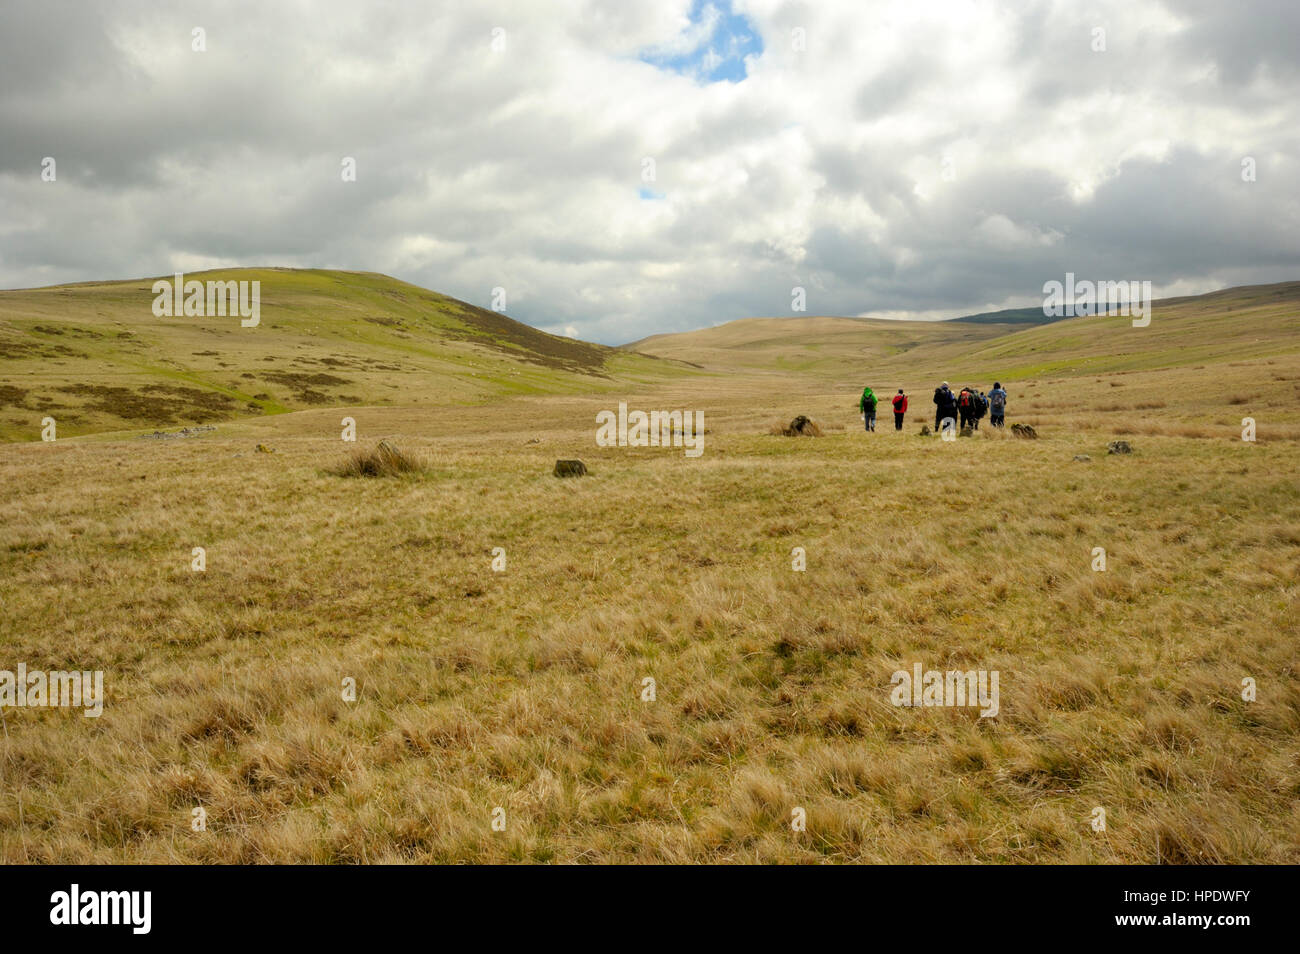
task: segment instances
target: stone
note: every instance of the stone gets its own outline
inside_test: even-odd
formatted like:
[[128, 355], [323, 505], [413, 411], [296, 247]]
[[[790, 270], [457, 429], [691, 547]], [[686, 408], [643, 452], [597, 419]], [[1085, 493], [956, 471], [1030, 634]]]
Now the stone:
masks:
[[588, 471], [585, 465], [581, 460], [573, 459], [557, 459], [555, 466], [554, 473], [555, 477], [575, 477], [587, 475]]

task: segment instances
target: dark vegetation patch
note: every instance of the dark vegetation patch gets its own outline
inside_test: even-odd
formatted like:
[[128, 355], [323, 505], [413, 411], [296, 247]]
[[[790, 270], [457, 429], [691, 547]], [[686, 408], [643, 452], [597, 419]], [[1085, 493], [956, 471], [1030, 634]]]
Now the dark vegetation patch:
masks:
[[77, 338], [100, 339], [105, 336], [101, 333], [88, 329], [71, 326], [60, 327], [36, 325], [32, 330], [45, 335], [62, 335], [66, 334]]
[[64, 387], [57, 390], [90, 399], [84, 409], [116, 416], [124, 420], [158, 424], [174, 424], [179, 419], [199, 421], [221, 419], [235, 410], [235, 399], [217, 392], [174, 385], [149, 385], [138, 390], [122, 387], [91, 385], [82, 384]]
[[0, 385], [0, 405], [6, 405], [16, 407], [26, 407], [26, 402], [27, 390], [10, 385]]
[[547, 334], [499, 313], [453, 299], [444, 299], [444, 309], [455, 319], [465, 324], [464, 330], [451, 327], [444, 329], [449, 337], [489, 347], [509, 357], [551, 368], [606, 377], [603, 373], [606, 357], [614, 349]]
[[262, 375], [264, 379], [291, 389], [296, 400], [309, 404], [325, 404], [332, 400], [329, 395], [312, 386], [330, 387], [352, 383], [347, 379], [320, 372], [314, 373], [283, 371], [267, 372]]
[[263, 374], [263, 378], [291, 387], [301, 387], [310, 385], [333, 386], [349, 383], [350, 380], [323, 373], [283, 372], [268, 372]]
[[31, 356], [35, 354], [39, 354], [41, 350], [38, 346], [17, 340], [0, 341], [0, 358], [13, 359]]
[[76, 357], [83, 358], [89, 356], [84, 353], [79, 352], [63, 344], [47, 344], [12, 340], [0, 341], [0, 359], [41, 358], [52, 358], [57, 356]]

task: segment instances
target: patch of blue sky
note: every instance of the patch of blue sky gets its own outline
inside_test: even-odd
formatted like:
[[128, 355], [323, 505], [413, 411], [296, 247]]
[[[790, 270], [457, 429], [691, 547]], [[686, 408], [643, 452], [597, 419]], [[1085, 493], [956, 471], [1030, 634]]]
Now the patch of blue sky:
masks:
[[689, 23], [675, 38], [657, 47], [642, 52], [639, 59], [657, 67], [691, 77], [700, 83], [739, 82], [747, 76], [745, 57], [760, 55], [763, 48], [761, 39], [747, 18], [734, 12], [730, 0], [694, 0], [688, 19]]

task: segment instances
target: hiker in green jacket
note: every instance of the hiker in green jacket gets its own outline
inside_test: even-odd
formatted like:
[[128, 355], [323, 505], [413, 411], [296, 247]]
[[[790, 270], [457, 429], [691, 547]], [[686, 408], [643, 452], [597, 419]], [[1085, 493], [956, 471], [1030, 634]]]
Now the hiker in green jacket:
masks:
[[877, 399], [870, 387], [864, 387], [864, 391], [860, 400], [860, 411], [862, 412], [866, 431], [871, 432], [875, 431]]

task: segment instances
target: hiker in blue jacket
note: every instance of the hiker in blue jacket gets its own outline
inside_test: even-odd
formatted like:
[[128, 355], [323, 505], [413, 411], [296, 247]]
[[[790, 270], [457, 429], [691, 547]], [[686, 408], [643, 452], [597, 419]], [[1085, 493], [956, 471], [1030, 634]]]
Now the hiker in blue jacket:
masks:
[[1007, 399], [1007, 393], [999, 382], [995, 382], [993, 389], [988, 395], [990, 418], [990, 425], [998, 427], [1004, 426], [1004, 418]]

